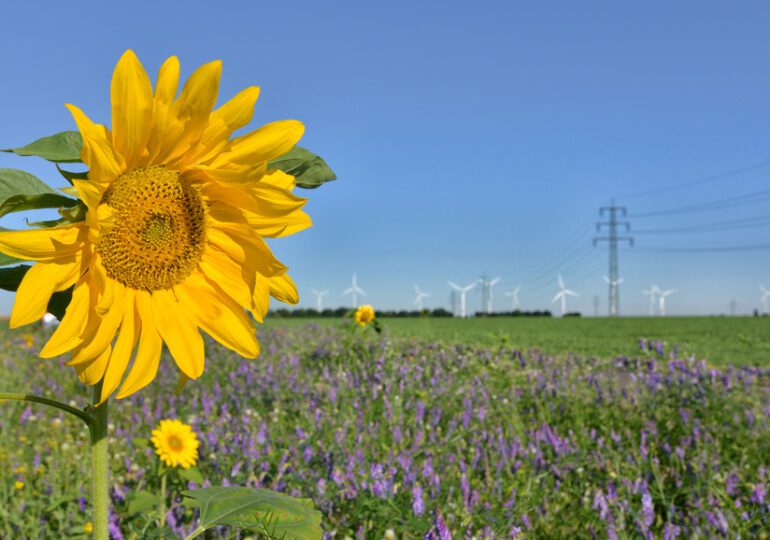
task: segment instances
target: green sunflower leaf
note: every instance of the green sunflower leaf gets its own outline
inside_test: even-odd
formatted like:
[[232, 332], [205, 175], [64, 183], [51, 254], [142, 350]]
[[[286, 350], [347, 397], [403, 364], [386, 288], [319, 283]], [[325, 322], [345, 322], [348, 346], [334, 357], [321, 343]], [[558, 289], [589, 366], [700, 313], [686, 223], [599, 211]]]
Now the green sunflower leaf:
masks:
[[36, 177], [24, 171], [18, 169], [0, 168], [0, 217], [12, 212], [50, 208], [72, 208], [78, 204], [78, 200], [61, 195]]
[[10, 152], [20, 156], [35, 156], [40, 157], [48, 161], [58, 163], [81, 163], [80, 153], [83, 145], [82, 137], [78, 131], [65, 131], [57, 134], [39, 139], [25, 146], [14, 148], [0, 150], [4, 152]]
[[288, 152], [282, 156], [273, 160], [268, 163], [268, 167], [272, 169], [277, 169], [295, 177], [297, 186], [306, 189], [314, 189], [325, 183], [336, 179], [336, 175], [324, 160], [319, 156], [299, 146], [295, 146]]
[[18, 288], [21, 281], [30, 267], [26, 265], [19, 265], [8, 268], [0, 268], [0, 289], [15, 292]]
[[200, 470], [196, 467], [192, 467], [185, 469], [179, 469], [179, 476], [184, 480], [196, 483], [197, 484], [203, 484], [205, 480]]
[[308, 499], [298, 499], [279, 493], [268, 490], [243, 487], [212, 487], [197, 490], [183, 491], [184, 504], [198, 507], [200, 511], [200, 521], [198, 529], [203, 530], [217, 526], [233, 526], [266, 534], [271, 538], [284, 538], [288, 540], [320, 540], [324, 534], [321, 525], [321, 514], [313, 508], [312, 502]]
[[15, 257], [10, 256], [0, 252], [0, 267], [8, 266], [12, 264], [17, 264], [24, 261]]
[[157, 508], [159, 501], [159, 496], [144, 490], [139, 490], [128, 494], [126, 498], [127, 506], [127, 511], [129, 515], [140, 514], [145, 514]]
[[66, 310], [72, 299], [73, 286], [63, 291], [55, 292], [50, 299], [47, 306], [47, 311], [53, 314], [61, 321], [65, 314]]

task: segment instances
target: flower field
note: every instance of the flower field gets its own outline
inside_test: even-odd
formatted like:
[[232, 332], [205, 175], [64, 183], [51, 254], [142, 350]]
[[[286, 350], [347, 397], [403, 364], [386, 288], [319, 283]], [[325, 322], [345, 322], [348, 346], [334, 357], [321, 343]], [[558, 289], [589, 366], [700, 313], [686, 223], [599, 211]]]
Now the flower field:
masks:
[[[247, 361], [208, 340], [206, 373], [175, 395], [178, 373], [164, 353], [159, 379], [142, 391], [110, 404], [110, 453], [114, 484], [110, 525], [112, 538], [150, 538], [159, 505], [159, 460], [148, 440], [160, 420], [177, 419], [190, 425], [200, 441], [198, 467], [170, 479], [163, 508], [168, 538], [183, 538], [195, 527], [193, 511], [182, 506], [179, 492], [193, 485], [243, 485], [273, 489], [311, 500], [322, 513], [326, 536], [337, 538], [399, 538], [625, 538], [762, 537], [770, 527], [770, 368], [711, 366], [695, 358], [678, 358], [674, 351], [643, 345], [635, 355], [601, 359], [573, 354], [550, 355], [498, 346], [448, 344], [356, 331], [344, 326], [310, 324], [260, 329], [261, 357]], [[76, 420], [32, 403], [0, 403], [0, 538], [85, 538], [89, 535], [88, 433]], [[23, 389], [83, 407], [89, 394], [59, 362], [35, 357], [50, 331], [39, 330], [32, 334], [4, 331], [0, 375], [3, 387]], [[244, 533], [218, 528], [205, 538], [245, 538]]]

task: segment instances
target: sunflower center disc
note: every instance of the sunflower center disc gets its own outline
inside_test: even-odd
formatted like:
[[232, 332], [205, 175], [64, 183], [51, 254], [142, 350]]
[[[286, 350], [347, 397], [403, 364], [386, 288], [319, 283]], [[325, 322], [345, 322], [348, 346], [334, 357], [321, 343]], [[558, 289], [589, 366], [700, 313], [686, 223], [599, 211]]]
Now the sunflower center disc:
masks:
[[110, 230], [101, 236], [97, 244], [97, 252], [101, 255], [105, 269], [109, 277], [130, 288], [149, 291], [170, 288], [186, 279], [196, 267], [201, 256], [205, 242], [205, 207], [198, 192], [192, 187], [180, 181], [178, 173], [161, 166], [132, 170], [120, 176], [105, 194], [103, 202], [114, 210], [114, 222]]
[[172, 450], [177, 451], [181, 450], [184, 446], [181, 440], [175, 435], [170, 435], [167, 441]]

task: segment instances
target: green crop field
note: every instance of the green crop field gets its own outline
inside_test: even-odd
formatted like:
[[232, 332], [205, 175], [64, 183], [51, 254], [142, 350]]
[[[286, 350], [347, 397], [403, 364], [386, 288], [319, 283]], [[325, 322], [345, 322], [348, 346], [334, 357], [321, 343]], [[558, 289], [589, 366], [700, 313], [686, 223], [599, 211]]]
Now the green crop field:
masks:
[[[639, 339], [661, 341], [666, 354], [673, 352], [676, 345], [679, 356], [695, 355], [697, 359], [706, 359], [710, 365], [742, 364], [747, 365], [770, 365], [770, 318], [731, 317], [601, 318], [516, 318], [500, 317], [462, 319], [440, 318], [384, 318], [381, 322], [390, 336], [397, 337], [419, 338], [447, 343], [460, 342], [489, 346], [504, 345], [527, 350], [535, 348], [549, 354], [572, 352], [576, 354], [603, 358], [640, 355]], [[339, 324], [336, 319], [274, 319], [266, 321], [267, 326], [292, 326], [312, 321], [321, 324]]]

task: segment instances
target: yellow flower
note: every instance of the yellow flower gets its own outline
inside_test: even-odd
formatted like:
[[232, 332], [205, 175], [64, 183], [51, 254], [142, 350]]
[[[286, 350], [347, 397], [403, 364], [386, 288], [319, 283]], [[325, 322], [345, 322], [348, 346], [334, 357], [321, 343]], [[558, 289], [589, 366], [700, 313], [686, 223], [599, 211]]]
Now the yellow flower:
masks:
[[250, 86], [215, 110], [221, 69], [219, 60], [196, 69], [177, 96], [180, 66], [176, 57], [169, 58], [160, 68], [155, 89], [136, 55], [129, 49], [118, 62], [111, 83], [112, 129], [93, 123], [78, 107], [68, 105], [83, 138], [82, 160], [89, 168], [88, 180], [74, 180], [72, 190], [85, 206], [85, 221], [49, 228], [0, 233], [0, 252], [35, 262], [20, 284], [11, 316], [10, 327], [22, 326], [42, 318], [52, 293], [73, 287], [72, 300], [58, 328], [40, 353], [46, 359], [72, 351], [70, 362], [83, 383], [93, 385], [103, 380], [101, 403], [121, 385], [116, 397], [125, 398], [151, 382], [157, 373], [161, 350], [164, 342], [182, 373], [182, 381], [198, 378], [204, 371], [204, 343], [199, 328], [242, 356], [252, 358], [260, 353], [249, 311], [261, 323], [271, 296], [288, 303], [298, 302], [297, 291], [284, 266], [273, 255], [263, 238], [289, 235], [312, 225], [302, 208], [307, 200], [293, 195], [294, 177], [267, 167], [267, 162], [288, 152], [304, 134], [301, 122], [290, 120], [278, 121], [232, 139], [232, 133], [250, 122], [259, 88]]
[[178, 420], [161, 420], [159, 425], [152, 432], [151, 440], [162, 462], [170, 467], [181, 467], [186, 469], [196, 464], [198, 457], [198, 450], [199, 442], [196, 434], [189, 425], [185, 424]]
[[93, 531], [93, 526], [92, 522], [88, 521], [90, 522], [86, 522], [83, 527], [83, 532], [86, 534], [91, 534]]
[[363, 326], [375, 320], [375, 313], [371, 305], [363, 305], [358, 308], [355, 313], [354, 318], [359, 325]]
[[25, 485], [24, 482], [20, 481], [16, 481], [14, 485], [14, 486], [16, 490], [21, 490], [23, 489]]
[[24, 349], [29, 349], [33, 347], [34, 343], [34, 337], [30, 334], [24, 334], [21, 338], [22, 342], [21, 347]]

